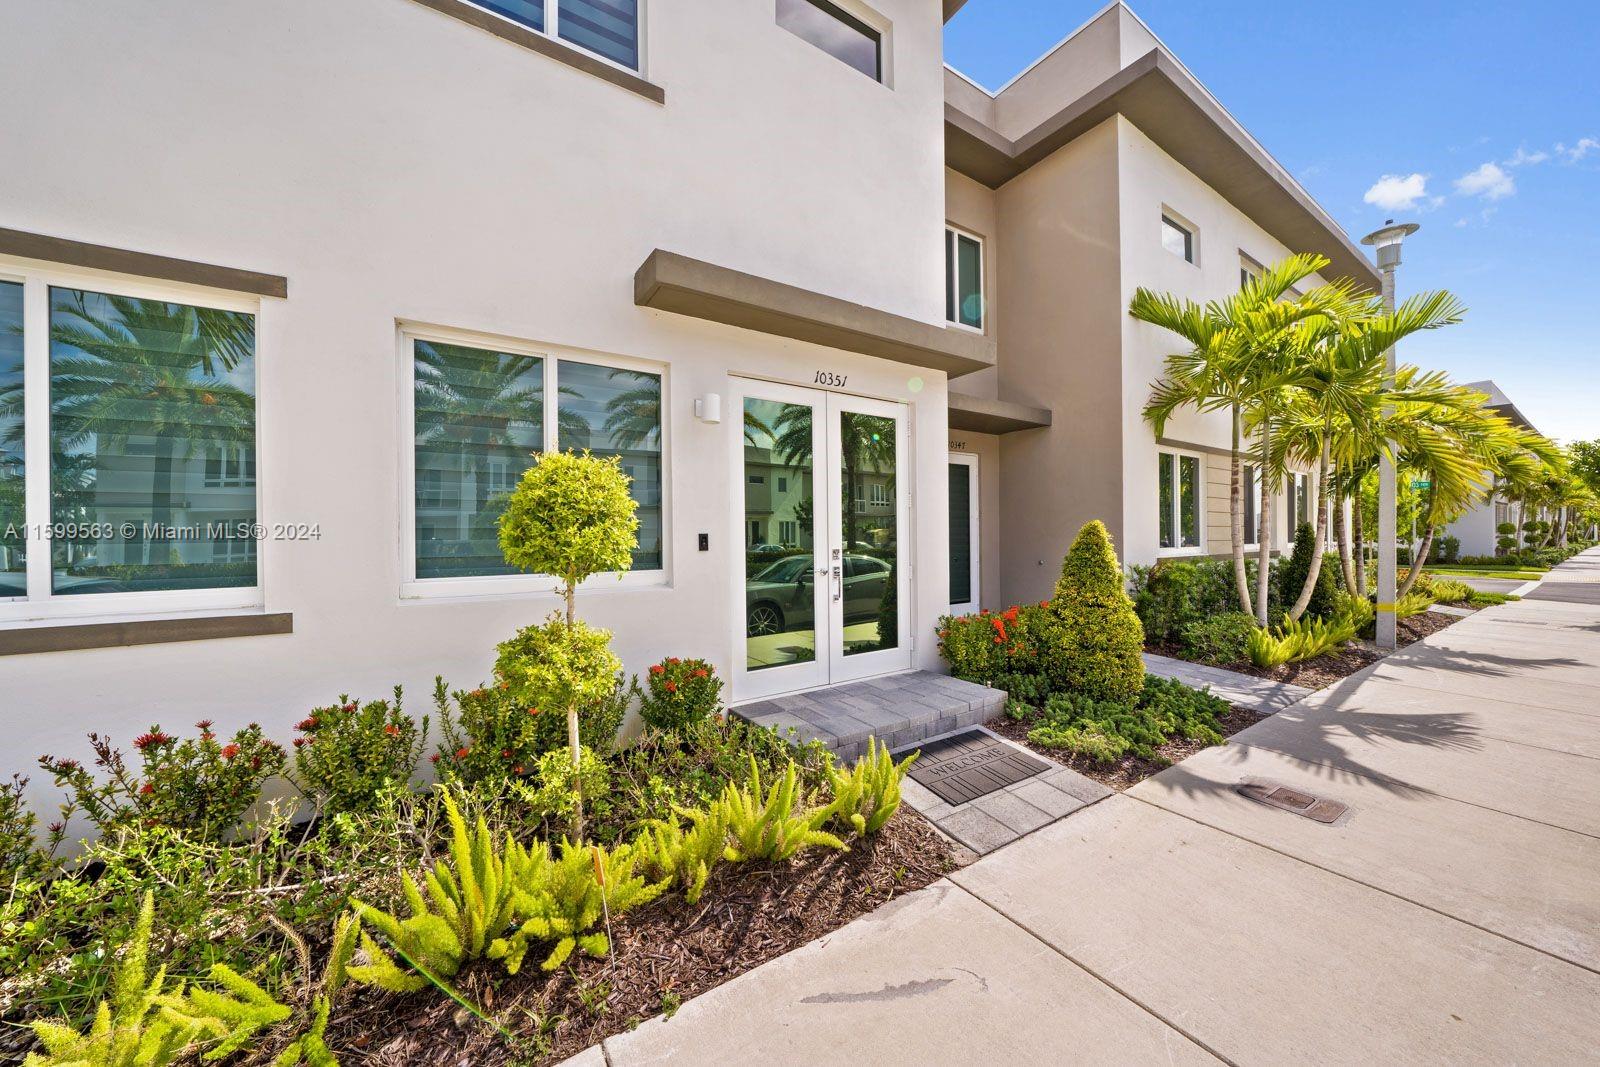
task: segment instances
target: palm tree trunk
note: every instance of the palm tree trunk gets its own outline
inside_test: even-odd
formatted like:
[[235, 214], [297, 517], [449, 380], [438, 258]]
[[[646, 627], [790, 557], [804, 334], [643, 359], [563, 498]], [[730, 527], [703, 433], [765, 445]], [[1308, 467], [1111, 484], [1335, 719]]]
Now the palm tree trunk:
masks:
[[1267, 491], [1267, 474], [1269, 467], [1271, 422], [1269, 413], [1263, 421], [1261, 436], [1261, 451], [1262, 461], [1258, 467], [1260, 481], [1263, 487], [1258, 530], [1258, 563], [1255, 613], [1258, 626], [1264, 627], [1268, 626], [1268, 593], [1270, 580], [1271, 522], [1273, 494]]
[[1430, 519], [1426, 524], [1423, 537], [1403, 582], [1397, 592], [1397, 601], [1410, 593], [1423, 568], [1423, 563], [1430, 551], [1437, 527], [1432, 520], [1430, 510]]
[[1241, 409], [1237, 403], [1232, 406], [1232, 424], [1230, 494], [1231, 547], [1233, 556], [1236, 585], [1241, 611], [1248, 613], [1251, 607], [1248, 581], [1245, 562], [1242, 497], [1243, 466], [1240, 448], [1241, 428]]
[[1329, 475], [1331, 458], [1331, 426], [1325, 426], [1318, 466], [1318, 501], [1312, 553], [1305, 581], [1289, 614], [1289, 619], [1297, 621], [1305, 612], [1318, 581], [1323, 560], [1330, 481]]
[[1342, 585], [1346, 594], [1354, 595], [1356, 588], [1349, 531], [1346, 515], [1344, 493], [1340, 490], [1335, 493], [1333, 504], [1334, 510], [1333, 516], [1336, 542], [1340, 560]]

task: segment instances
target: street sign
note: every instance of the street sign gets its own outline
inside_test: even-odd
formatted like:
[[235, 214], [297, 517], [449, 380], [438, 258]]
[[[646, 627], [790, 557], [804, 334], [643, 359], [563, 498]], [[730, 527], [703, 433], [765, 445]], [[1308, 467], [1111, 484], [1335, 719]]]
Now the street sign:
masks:
[[1414, 489], [1426, 489], [1431, 488], [1431, 480], [1413, 480], [1410, 485]]

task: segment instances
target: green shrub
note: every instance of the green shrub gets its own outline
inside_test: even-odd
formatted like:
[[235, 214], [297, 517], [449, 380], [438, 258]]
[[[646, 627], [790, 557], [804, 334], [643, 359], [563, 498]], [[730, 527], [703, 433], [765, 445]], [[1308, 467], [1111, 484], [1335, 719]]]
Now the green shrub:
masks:
[[1050, 698], [1040, 713], [1040, 723], [1029, 731], [1028, 740], [1039, 747], [1065, 749], [1104, 764], [1130, 754], [1149, 759], [1159, 758], [1156, 749], [1174, 736], [1192, 737], [1213, 744], [1222, 743], [1217, 720], [1229, 707], [1226, 701], [1172, 680], [1150, 675], [1136, 702], [1094, 700], [1081, 694], [1059, 694]]
[[[1309, 574], [1315, 548], [1315, 533], [1311, 523], [1301, 523], [1297, 529], [1291, 558], [1281, 567], [1280, 592], [1283, 603], [1291, 607], [1298, 599]], [[1333, 595], [1338, 591], [1336, 575], [1338, 564], [1330, 568], [1326, 554], [1305, 612], [1308, 617], [1325, 618], [1333, 612]]]
[[1267, 669], [1274, 668], [1288, 662], [1294, 650], [1292, 643], [1279, 637], [1268, 628], [1258, 628], [1251, 635], [1247, 644], [1247, 653], [1251, 663], [1258, 668]]
[[[729, 830], [729, 809], [717, 800], [705, 808], [689, 809], [648, 826], [636, 842], [643, 862], [661, 878], [674, 881], [683, 889], [688, 903], [698, 904], [711, 871], [724, 860]], [[689, 830], [683, 828], [681, 817], [690, 821]]]
[[294, 740], [295, 786], [312, 798], [321, 812], [368, 811], [376, 805], [378, 796], [389, 788], [407, 788], [427, 738], [429, 719], [425, 714], [420, 725], [402, 710], [402, 689], [396, 685], [392, 701], [374, 700], [363, 705], [343, 694], [335, 704], [315, 709], [295, 727], [301, 735]]
[[1375, 604], [1371, 599], [1341, 592], [1334, 597], [1334, 617], [1349, 619], [1357, 633], [1363, 633], [1372, 624], [1375, 617]]
[[849, 771], [842, 771], [831, 763], [825, 768], [834, 799], [826, 808], [828, 822], [852, 829], [858, 835], [867, 836], [877, 833], [894, 815], [901, 803], [900, 783], [919, 754], [915, 751], [896, 764], [885, 746], [880, 746], [875, 738], [869, 737], [867, 754], [857, 760]]
[[1133, 700], [1145, 683], [1142, 656], [1144, 634], [1139, 619], [1124, 589], [1121, 571], [1105, 526], [1096, 519], [1083, 526], [1063, 561], [1062, 572], [1049, 607], [1050, 621], [1042, 653], [1046, 673], [1059, 689], [1101, 700]]
[[1426, 612], [1434, 603], [1433, 598], [1425, 594], [1414, 591], [1399, 599], [1396, 604], [1396, 613], [1397, 619], [1403, 619]]
[[1042, 671], [1052, 625], [1047, 608], [1049, 601], [1036, 605], [1015, 605], [1001, 612], [942, 617], [938, 625], [939, 650], [955, 677], [995, 686], [1001, 676], [1031, 675]]
[[1050, 692], [1049, 679], [1042, 675], [1016, 672], [1005, 672], [996, 676], [990, 683], [995, 688], [1005, 692], [1009, 699], [1032, 705], [1041, 705], [1048, 697]]
[[[544, 753], [567, 748], [567, 723], [559, 709], [551, 713], [515, 696], [507, 683], [450, 693], [442, 679], [436, 679], [434, 700], [439, 712], [441, 745], [432, 758], [442, 777], [477, 785], [531, 774]], [[638, 685], [620, 673], [612, 682], [610, 692], [579, 715], [580, 745], [601, 754], [611, 752], [627, 706], [638, 692]]]
[[1201, 662], [1222, 665], [1240, 662], [1246, 658], [1249, 639], [1256, 627], [1254, 617], [1240, 612], [1224, 612], [1208, 618], [1189, 623], [1182, 631], [1182, 647], [1189, 657]]
[[1165, 644], [1179, 644], [1185, 627], [1209, 617], [1239, 609], [1232, 561], [1163, 559], [1151, 567], [1134, 566], [1130, 593], [1147, 639]]
[[1468, 601], [1471, 597], [1473, 590], [1466, 583], [1454, 580], [1434, 577], [1427, 592], [1438, 603], [1456, 604]]
[[605, 814], [609, 808], [607, 797], [610, 787], [610, 771], [607, 763], [587, 748], [582, 749], [579, 768], [575, 773], [567, 753], [559, 750], [548, 751], [539, 756], [530, 780], [515, 780], [508, 783], [509, 792], [529, 817], [567, 819], [574, 813], [580, 796], [592, 798], [596, 817]]
[[1252, 634], [1248, 647], [1251, 662], [1258, 667], [1269, 668], [1288, 662], [1299, 662], [1320, 657], [1337, 650], [1356, 636], [1357, 626], [1355, 620], [1345, 614], [1323, 619], [1303, 618], [1297, 621], [1287, 621], [1275, 631], [1259, 630]]
[[668, 658], [650, 667], [647, 673], [647, 689], [641, 705], [641, 717], [645, 723], [659, 729], [674, 729], [687, 723], [712, 718], [721, 711], [720, 696], [723, 684], [710, 663], [701, 659]]
[[847, 846], [835, 836], [819, 829], [831, 813], [825, 808], [805, 811], [803, 792], [795, 765], [791, 762], [785, 769], [783, 775], [764, 792], [759, 768], [753, 756], [750, 760], [750, 776], [746, 787], [730, 781], [720, 801], [727, 806], [729, 832], [734, 840], [726, 848], [726, 858], [733, 862], [788, 860], [804, 848], [821, 845], [847, 851]]
[[40, 849], [36, 837], [36, 816], [25, 804], [24, 796], [29, 779], [14, 773], [10, 782], [0, 786], [0, 887], [9, 887], [15, 882], [42, 878], [54, 865], [54, 846], [60, 842], [61, 830], [53, 831], [49, 849]]
[[129, 771], [124, 755], [112, 746], [109, 738], [93, 733], [89, 735], [95, 765], [107, 774], [102, 783], [77, 760], [44, 756], [38, 761], [71, 796], [62, 820], [81, 810], [102, 833], [135, 820], [177, 829], [199, 840], [223, 840], [258, 799], [263, 783], [283, 769], [286, 759], [284, 748], [264, 737], [259, 724], [249, 724], [224, 745], [212, 731], [209, 719], [198, 722], [199, 738], [180, 740], [155, 725], [133, 741], [142, 762], [140, 774]]
[[1433, 554], [1436, 561], [1447, 564], [1455, 563], [1459, 556], [1460, 548], [1460, 539], [1453, 535], [1445, 535], [1437, 538], [1434, 544]]
[[1473, 590], [1469, 598], [1469, 603], [1474, 606], [1484, 607], [1498, 605], [1519, 600], [1521, 598], [1514, 595]]

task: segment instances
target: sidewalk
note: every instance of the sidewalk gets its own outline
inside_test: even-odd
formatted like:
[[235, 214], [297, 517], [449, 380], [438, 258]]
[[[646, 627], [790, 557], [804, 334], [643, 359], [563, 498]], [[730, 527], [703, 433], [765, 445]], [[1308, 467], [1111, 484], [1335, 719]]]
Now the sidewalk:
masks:
[[[824, 938], [687, 1003], [671, 1020], [655, 1019], [583, 1055], [592, 1064], [697, 1064], [1062, 1062], [1571, 1063], [1592, 1061], [1600, 1028], [1600, 664], [1600, 551], [1546, 580], [1563, 598], [1595, 593], [1594, 602], [1538, 598], [1484, 610], [1127, 791], [1084, 809]], [[1268, 780], [1350, 806], [1332, 826], [1256, 803], [1235, 792], [1243, 779]]]

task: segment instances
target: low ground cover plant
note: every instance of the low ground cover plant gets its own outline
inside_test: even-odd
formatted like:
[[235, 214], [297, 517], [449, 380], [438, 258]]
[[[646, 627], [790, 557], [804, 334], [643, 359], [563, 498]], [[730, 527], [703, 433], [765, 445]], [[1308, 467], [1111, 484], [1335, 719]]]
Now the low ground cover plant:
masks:
[[1231, 708], [1227, 702], [1204, 691], [1194, 689], [1176, 681], [1148, 675], [1139, 696], [1131, 701], [1099, 700], [1080, 694], [1063, 693], [1052, 696], [1043, 706], [1023, 718], [1031, 725], [1027, 739], [1038, 747], [1065, 750], [1101, 763], [1112, 763], [1130, 754], [1141, 758], [1160, 760], [1156, 749], [1174, 737], [1193, 738], [1211, 744], [1223, 743], [1217, 720]]
[[1249, 660], [1257, 667], [1267, 668], [1314, 659], [1338, 650], [1357, 635], [1356, 622], [1350, 616], [1336, 615], [1329, 618], [1305, 618], [1295, 621], [1286, 621], [1276, 629], [1258, 629], [1251, 635], [1248, 645]]
[[1250, 638], [1257, 630], [1255, 617], [1232, 610], [1190, 623], [1184, 627], [1181, 636], [1181, 645], [1187, 657], [1200, 662], [1221, 666], [1242, 662], [1247, 658]]

